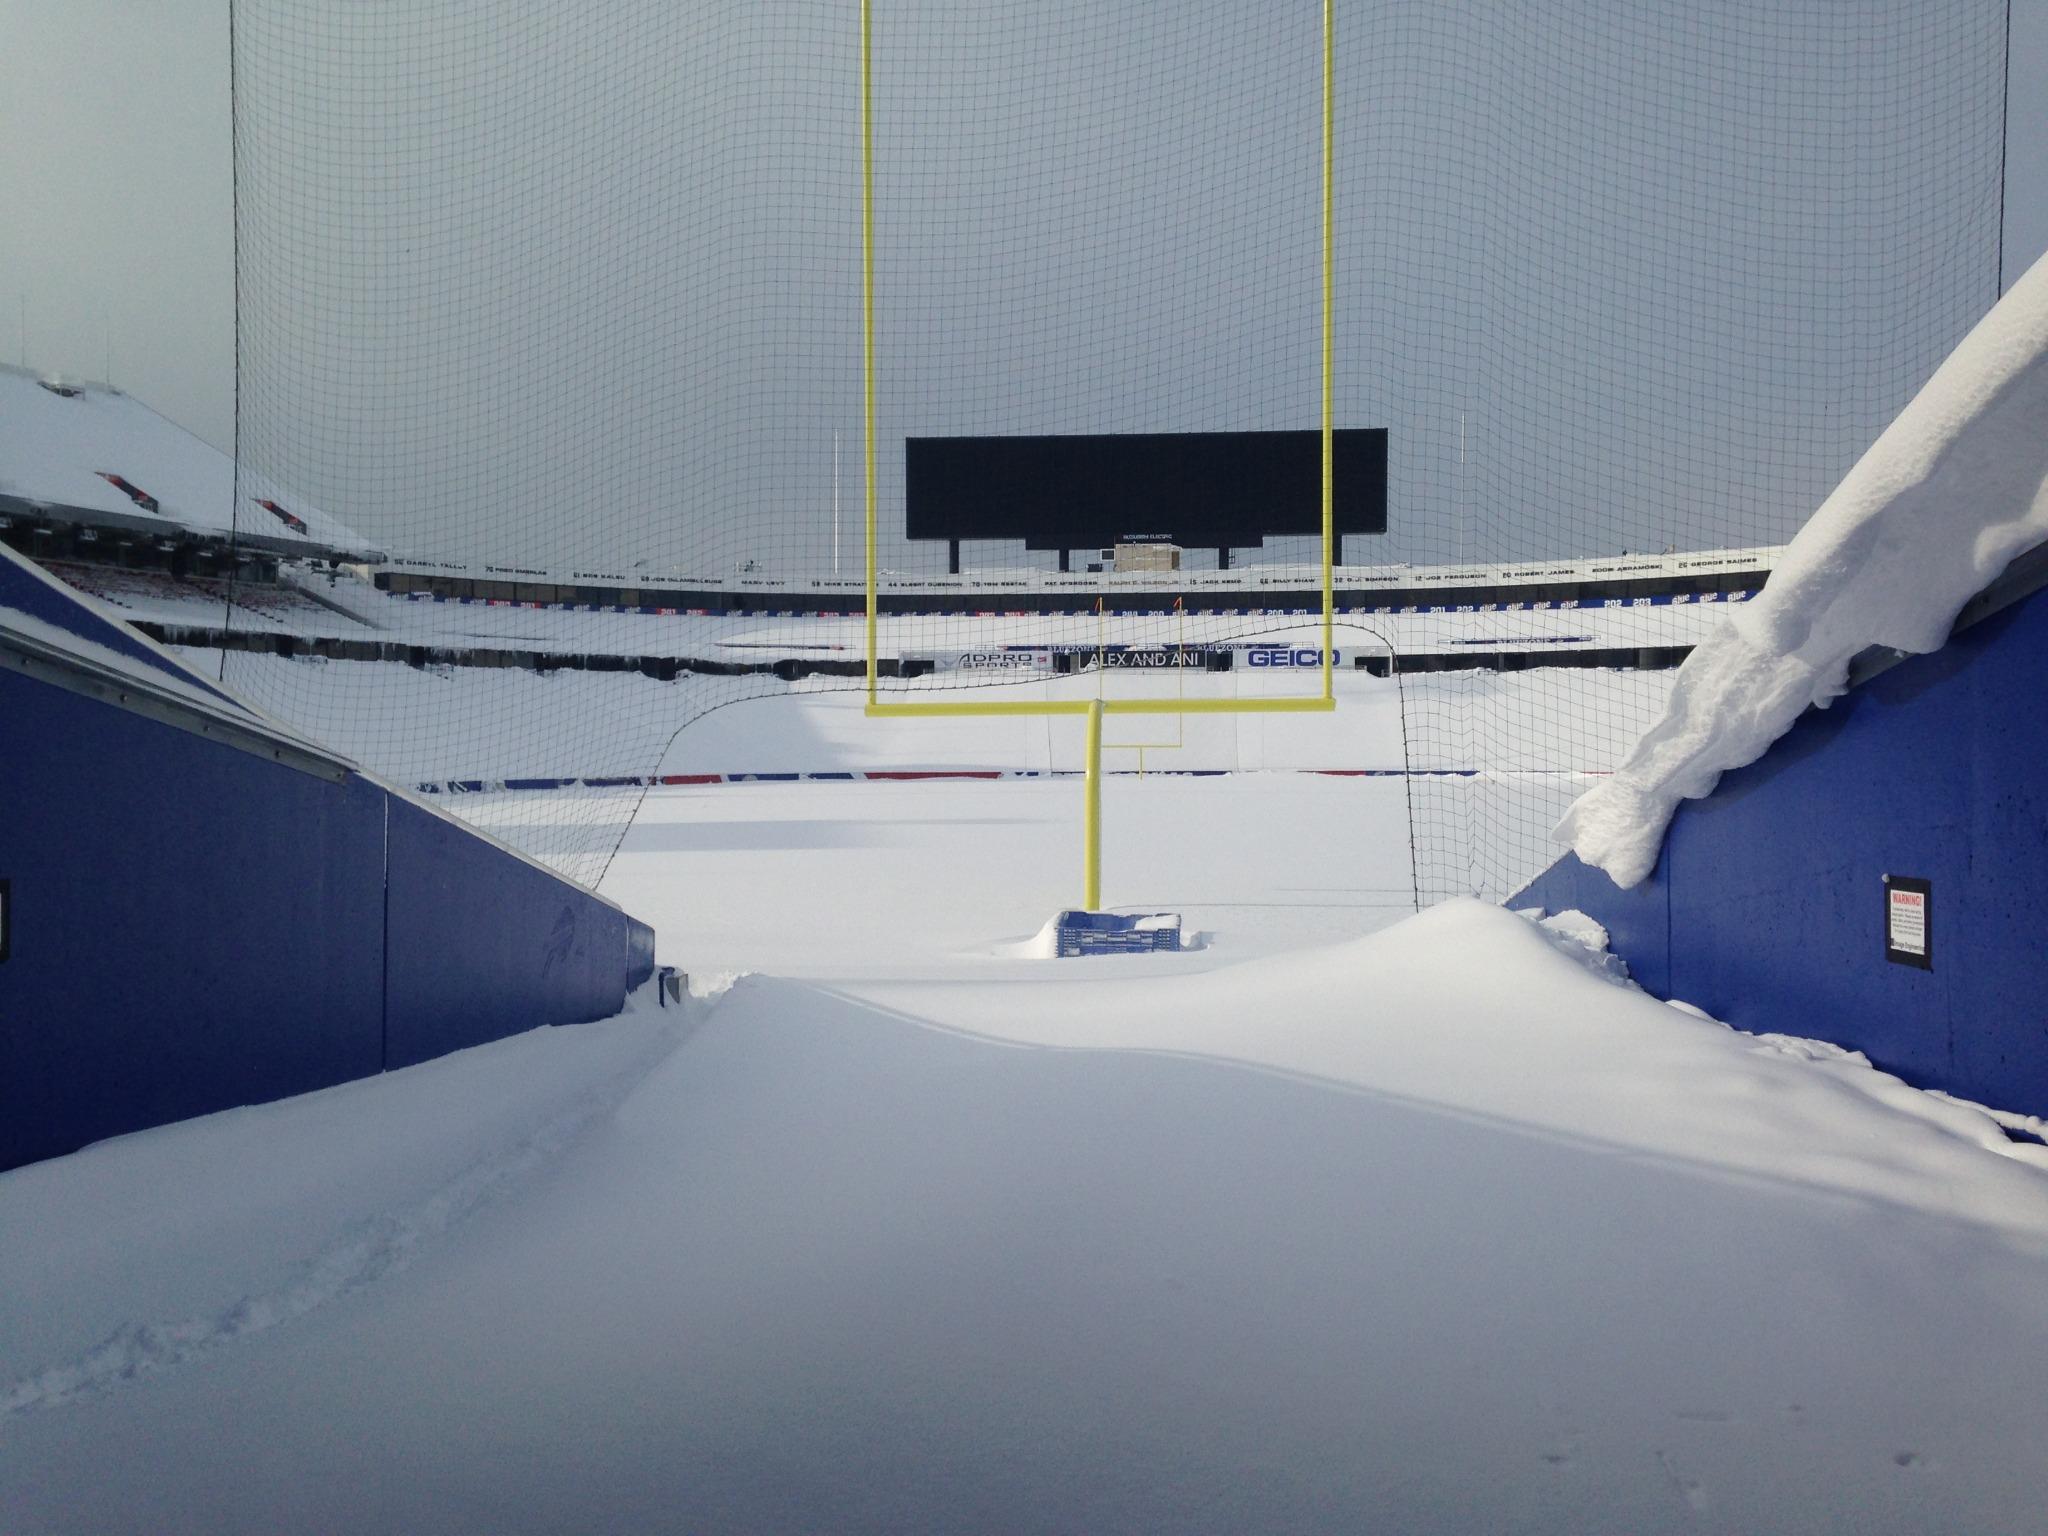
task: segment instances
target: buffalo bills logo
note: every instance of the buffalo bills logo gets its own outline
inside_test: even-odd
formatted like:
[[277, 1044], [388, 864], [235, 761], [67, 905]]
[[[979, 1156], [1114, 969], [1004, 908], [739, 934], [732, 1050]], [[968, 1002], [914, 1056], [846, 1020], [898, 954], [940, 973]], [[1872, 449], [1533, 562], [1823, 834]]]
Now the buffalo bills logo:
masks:
[[307, 534], [309, 530], [307, 523], [301, 518], [284, 508], [273, 500], [266, 498], [256, 498], [256, 504], [266, 510], [292, 530], [301, 534]]
[[148, 512], [161, 515], [160, 505], [157, 499], [145, 492], [121, 475], [113, 472], [99, 471], [98, 475], [123, 493], [140, 508]]

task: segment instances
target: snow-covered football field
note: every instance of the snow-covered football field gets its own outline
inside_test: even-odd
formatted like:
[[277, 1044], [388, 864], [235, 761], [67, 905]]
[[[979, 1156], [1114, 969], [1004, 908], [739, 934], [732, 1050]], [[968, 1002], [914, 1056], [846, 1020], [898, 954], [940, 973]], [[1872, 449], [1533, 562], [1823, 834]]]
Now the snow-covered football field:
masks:
[[125, 1138], [0, 1178], [0, 1531], [2038, 1532], [2048, 1497], [2048, 1153], [1824, 1048], [1744, 1036], [1619, 983], [1599, 953], [1518, 915], [1464, 901], [1411, 917], [1402, 781], [1260, 772], [1107, 784], [1104, 896], [1124, 910], [1177, 909], [1207, 942], [1192, 953], [1055, 962], [1024, 958], [1021, 942], [1079, 891], [1078, 781], [724, 784], [653, 792], [605, 889], [662, 931], [662, 958], [693, 973], [692, 1005], [527, 1035], [385, 1077]]

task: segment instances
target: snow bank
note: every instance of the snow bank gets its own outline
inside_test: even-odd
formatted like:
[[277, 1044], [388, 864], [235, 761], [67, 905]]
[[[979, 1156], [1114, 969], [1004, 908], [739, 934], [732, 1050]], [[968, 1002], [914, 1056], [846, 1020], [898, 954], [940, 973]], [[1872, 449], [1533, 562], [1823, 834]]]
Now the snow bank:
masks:
[[1605, 927], [1585, 913], [1572, 909], [1545, 918], [1539, 909], [1526, 914], [1559, 949], [1595, 975], [1615, 985], [1632, 986], [1625, 961], [1609, 949], [1610, 936]]
[[[1744, 1034], [1701, 1014], [1669, 1007], [1626, 980], [1599, 924], [1574, 912], [1539, 921], [1463, 898], [1348, 942], [1266, 955], [1209, 970], [1118, 972], [1077, 961], [1061, 969], [1057, 1007], [1041, 991], [968, 976], [844, 982], [843, 991], [902, 1016], [939, 1020], [1014, 1044], [1061, 1049], [1118, 1049], [1234, 1063], [1352, 1088], [1544, 1136], [1586, 1140], [1635, 1156], [1801, 1187], [2048, 1240], [2048, 1185], [2026, 1165], [2040, 1149], [2011, 1141], [1983, 1109], [1937, 1102], [1839, 1047]], [[1873, 1102], [1886, 1112], [1882, 1131], [1870, 1118]]]
[[0, 1527], [8, 1531], [1114, 1531], [1689, 1532], [2037, 1530], [2048, 1419], [2048, 1184], [1981, 1115], [1910, 1092], [1855, 1060], [1741, 1035], [1610, 983], [1564, 949], [1569, 917], [1547, 929], [1467, 900], [1364, 939], [1197, 972], [1078, 962], [1023, 985], [978, 961], [929, 982], [746, 978], [679, 1030], [660, 1015], [530, 1034], [314, 1096], [136, 1135], [0, 1179]]
[[1918, 653], [1942, 646], [1961, 607], [2019, 555], [2048, 537], [2048, 260], [2035, 265], [1970, 333], [1786, 548], [1764, 593], [1726, 618], [1678, 672], [1667, 713], [1642, 739], [1618, 773], [1580, 798], [1554, 834], [1585, 860], [1630, 887], [1649, 875], [1678, 801], [1710, 794], [1722, 773], [1756, 760], [1811, 704], [1824, 706], [1843, 691], [1850, 659], [1873, 644]]
[[641, 999], [617, 1020], [567, 1029], [542, 1029], [407, 1069], [270, 1104], [241, 1108], [111, 1140], [0, 1177], [0, 1290], [10, 1298], [10, 1322], [0, 1330], [0, 1425], [16, 1414], [105, 1393], [294, 1322], [405, 1268], [476, 1212], [498, 1201], [604, 1119], [684, 1036], [675, 1015]]

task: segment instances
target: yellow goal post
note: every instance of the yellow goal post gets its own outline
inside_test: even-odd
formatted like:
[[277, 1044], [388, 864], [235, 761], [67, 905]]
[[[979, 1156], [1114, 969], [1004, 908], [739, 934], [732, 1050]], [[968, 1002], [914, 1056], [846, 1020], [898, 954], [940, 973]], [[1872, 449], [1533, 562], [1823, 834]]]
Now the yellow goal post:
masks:
[[879, 691], [877, 516], [877, 359], [875, 313], [875, 225], [872, 37], [873, 0], [860, 0], [860, 105], [863, 357], [865, 716], [880, 719], [917, 717], [1084, 716], [1087, 720], [1083, 906], [1093, 909], [1100, 903], [1100, 797], [1102, 722], [1104, 715], [1189, 715], [1310, 713], [1334, 711], [1334, 571], [1336, 547], [1334, 528], [1334, 1], [1323, 0], [1321, 48], [1320, 287], [1320, 510], [1321, 688], [1317, 694], [1294, 697], [1210, 698], [1106, 698], [1027, 700], [883, 700]]

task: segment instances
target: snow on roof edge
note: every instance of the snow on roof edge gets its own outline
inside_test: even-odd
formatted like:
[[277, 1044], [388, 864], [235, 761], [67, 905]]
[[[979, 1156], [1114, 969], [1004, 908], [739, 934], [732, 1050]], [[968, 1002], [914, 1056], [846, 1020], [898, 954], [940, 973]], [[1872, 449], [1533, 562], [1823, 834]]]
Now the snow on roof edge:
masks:
[[1874, 644], [1913, 654], [1939, 649], [1962, 608], [2019, 556], [2048, 539], [2048, 258], [2042, 259], [1981, 319], [1788, 544], [1761, 595], [1728, 616], [1677, 672], [1665, 716], [1645, 733], [1619, 771], [1575, 802], [1553, 833], [1586, 863], [1604, 870], [1622, 887], [1637, 885], [1654, 869], [1668, 824], [1682, 800], [1710, 795], [1723, 773], [1757, 760], [1810, 705], [1825, 706], [1844, 691], [1851, 659]]
[[286, 557], [380, 562], [387, 554], [358, 531], [216, 448], [139, 399], [111, 385], [0, 363], [0, 498], [33, 514], [90, 525], [126, 527], [150, 534], [230, 541]]

